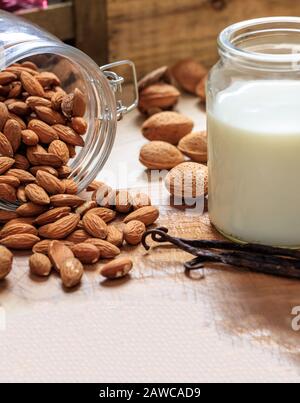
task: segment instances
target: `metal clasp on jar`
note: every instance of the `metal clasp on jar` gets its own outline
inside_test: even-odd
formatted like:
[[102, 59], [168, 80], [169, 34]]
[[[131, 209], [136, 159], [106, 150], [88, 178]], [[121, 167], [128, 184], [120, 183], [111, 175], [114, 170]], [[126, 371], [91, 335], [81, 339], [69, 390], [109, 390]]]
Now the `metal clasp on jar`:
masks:
[[120, 61], [105, 65], [100, 68], [103, 73], [107, 78], [113, 91], [115, 94], [122, 93], [122, 86], [126, 80], [115, 72], [111, 70], [117, 67], [129, 65], [131, 67], [132, 73], [132, 79], [134, 91], [134, 102], [128, 106], [123, 104], [123, 102], [121, 99], [117, 99], [117, 116], [118, 120], [122, 119], [124, 115], [134, 110], [138, 106], [139, 96], [137, 79], [137, 75], [135, 66], [133, 62], [129, 60]]

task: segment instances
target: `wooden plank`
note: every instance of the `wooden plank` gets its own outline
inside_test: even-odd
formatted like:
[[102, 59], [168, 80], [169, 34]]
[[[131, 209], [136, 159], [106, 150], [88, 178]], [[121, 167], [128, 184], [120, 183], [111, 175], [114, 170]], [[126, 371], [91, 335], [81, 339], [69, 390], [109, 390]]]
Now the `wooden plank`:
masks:
[[75, 13], [76, 17], [76, 46], [95, 60], [100, 65], [106, 63], [108, 58], [107, 38], [106, 9], [107, 0], [74, 0]]
[[216, 2], [208, 0], [147, 0], [146, 4], [139, 0], [107, 0], [109, 51], [109, 61], [127, 58], [132, 59], [136, 64], [139, 74], [142, 75], [159, 66], [172, 63], [184, 57], [193, 56], [210, 66], [217, 60], [216, 38], [220, 31], [230, 24], [241, 20], [259, 17], [281, 15], [293, 15], [298, 16], [300, 12], [300, 2], [292, 0], [253, 0], [249, 1], [239, 0], [220, 0], [221, 7], [215, 7]]
[[74, 17], [74, 11], [72, 1], [68, 1], [63, 3], [59, 4], [50, 5], [47, 9], [42, 10], [40, 9], [36, 9], [28, 11], [23, 11], [18, 13], [19, 15], [40, 26], [44, 29], [48, 31], [62, 40], [69, 40], [74, 39], [75, 34]]

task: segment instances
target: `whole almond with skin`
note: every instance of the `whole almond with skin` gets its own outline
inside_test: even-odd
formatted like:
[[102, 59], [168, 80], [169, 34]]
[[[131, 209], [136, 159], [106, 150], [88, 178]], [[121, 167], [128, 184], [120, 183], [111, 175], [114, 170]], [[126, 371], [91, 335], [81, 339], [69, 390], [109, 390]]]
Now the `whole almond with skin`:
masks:
[[6, 105], [2, 102], [0, 102], [0, 131], [4, 129], [3, 128], [5, 124], [9, 117], [9, 113]]
[[33, 110], [35, 110], [36, 107], [41, 106], [52, 108], [52, 104], [50, 100], [40, 97], [35, 96], [31, 96], [26, 99], [26, 104]]
[[86, 190], [88, 192], [93, 192], [99, 189], [100, 187], [104, 186], [108, 187], [107, 186], [104, 182], [96, 181], [96, 180], [94, 181], [88, 185], [88, 186]]
[[27, 147], [26, 152], [26, 157], [32, 166], [33, 165], [41, 165], [40, 160], [40, 158], [37, 158], [35, 154], [37, 153], [40, 154], [47, 154], [47, 151], [39, 144], [35, 145], [37, 146], [33, 146]]
[[139, 209], [135, 211], [130, 214], [124, 219], [124, 223], [128, 223], [131, 221], [139, 221], [143, 223], [147, 226], [152, 225], [159, 217], [159, 210], [155, 207], [151, 206], [147, 206]]
[[66, 288], [73, 288], [80, 284], [82, 278], [84, 273], [84, 270], [82, 264], [78, 259], [74, 258], [69, 258], [63, 262], [61, 268], [60, 273], [63, 284]]
[[14, 159], [7, 157], [0, 157], [0, 175], [4, 174], [6, 172], [14, 165], [15, 161]]
[[69, 150], [67, 146], [63, 141], [59, 140], [54, 140], [50, 145], [48, 149], [48, 152], [56, 155], [61, 159], [64, 165], [66, 165], [68, 162], [70, 158]]
[[129, 213], [132, 208], [132, 198], [129, 192], [125, 190], [119, 190], [121, 191], [117, 191], [115, 201], [115, 207], [117, 211], [117, 212], [127, 214], [125, 213]]
[[55, 168], [58, 168], [62, 166], [63, 164], [63, 162], [61, 158], [55, 154], [51, 153], [43, 153], [35, 152], [33, 153], [35, 160], [35, 164], [37, 165], [41, 165], [43, 164], [51, 166]]
[[8, 108], [9, 112], [11, 112], [19, 116], [23, 117], [28, 115], [30, 111], [30, 109], [28, 105], [24, 102], [20, 101], [14, 101], [16, 102], [11, 102], [9, 103]]
[[28, 160], [24, 155], [20, 154], [15, 154], [14, 158], [15, 162], [13, 166], [13, 169], [16, 169], [21, 170], [26, 172], [29, 169], [30, 165], [29, 161]]
[[143, 207], [149, 206], [153, 205], [152, 204], [150, 197], [147, 194], [140, 192], [132, 196], [132, 202], [134, 210], [137, 210]]
[[9, 236], [5, 238], [1, 239], [0, 244], [10, 249], [19, 250], [28, 250], [32, 249], [35, 244], [40, 241], [40, 240], [41, 239], [34, 235], [28, 234], [19, 234], [17, 235]]
[[48, 225], [42, 226], [39, 230], [39, 235], [44, 238], [56, 240], [64, 239], [69, 235], [76, 229], [78, 224], [80, 220], [80, 216], [76, 214], [70, 214], [67, 216], [62, 218], [51, 224], [46, 224]]
[[73, 111], [72, 115], [76, 117], [82, 117], [85, 115], [86, 109], [86, 102], [84, 94], [77, 88], [74, 91], [73, 107]]
[[85, 201], [85, 200], [75, 195], [61, 194], [57, 194], [59, 195], [52, 196], [50, 199], [52, 206], [57, 207], [71, 207], [75, 208], [81, 206]]
[[70, 242], [66, 241], [58, 241], [48, 240], [44, 240], [35, 244], [33, 248], [32, 249], [33, 253], [39, 253], [47, 255], [49, 254], [49, 249], [53, 242], [58, 242], [58, 244], [62, 244], [67, 247], [71, 253], [70, 248], [75, 245], [74, 244]]
[[40, 83], [38, 82], [34, 76], [26, 71], [23, 70], [20, 76], [20, 79], [22, 84], [24, 88], [31, 96], [35, 96], [42, 97], [44, 96], [44, 90]]
[[4, 134], [0, 132], [0, 154], [5, 157], [13, 157], [14, 154], [13, 149], [11, 144]]
[[65, 192], [65, 186], [64, 182], [60, 180], [56, 177], [55, 176], [41, 170], [37, 172], [36, 176], [37, 184], [43, 188], [47, 193], [51, 195], [62, 194]]
[[141, 243], [142, 239], [143, 236], [146, 231], [146, 227], [144, 223], [140, 221], [134, 220], [129, 222], [125, 225], [123, 232], [124, 232], [124, 238], [126, 242], [130, 245], [137, 245]]
[[33, 62], [29, 61], [26, 61], [22, 63], [22, 67], [26, 67], [32, 70], [38, 71], [38, 69], [37, 65]]
[[22, 130], [26, 130], [27, 126], [25, 122], [24, 123], [23, 119], [16, 115], [10, 112], [8, 115], [8, 118], [17, 121], [17, 124], [18, 122]]
[[32, 225], [23, 223], [17, 223], [7, 226], [1, 230], [0, 235], [1, 238], [5, 238], [9, 236], [17, 235], [22, 234], [29, 234], [33, 235], [38, 236], [38, 232], [36, 228]]
[[192, 59], [186, 59], [179, 62], [173, 67], [172, 72], [173, 76], [181, 87], [185, 90], [190, 93], [195, 94], [196, 86], [207, 73], [207, 69], [203, 65]]
[[101, 258], [106, 259], [112, 259], [119, 255], [121, 253], [120, 249], [116, 246], [104, 240], [94, 238], [90, 238], [85, 241], [85, 243], [86, 243], [94, 245], [100, 250]]
[[17, 199], [16, 194], [16, 189], [10, 185], [4, 183], [0, 183], [0, 200], [2, 200], [7, 201], [12, 203], [16, 202]]
[[28, 199], [29, 200], [34, 203], [38, 205], [42, 205], [42, 206], [50, 204], [50, 199], [48, 195], [43, 188], [35, 184], [30, 184], [25, 187], [25, 192]]
[[29, 261], [29, 265], [31, 274], [36, 275], [42, 277], [47, 277], [49, 276], [51, 272], [52, 266], [51, 262], [48, 257], [43, 254], [34, 254], [30, 257]]
[[20, 186], [20, 182], [16, 177], [10, 176], [0, 176], [0, 185], [1, 183], [6, 184], [11, 186], [15, 188], [16, 188]]
[[63, 242], [55, 241], [51, 241], [48, 246], [48, 254], [51, 261], [56, 271], [60, 272], [64, 262], [68, 259], [70, 259], [74, 258], [74, 255], [71, 249]]
[[28, 201], [25, 190], [25, 186], [23, 185], [21, 186], [19, 186], [17, 190], [17, 198], [19, 202], [23, 203], [27, 203]]
[[78, 244], [77, 244], [72, 247], [72, 251], [77, 259], [83, 264], [91, 265], [96, 263], [99, 261], [100, 257], [100, 250], [94, 245], [86, 243], [80, 243]]
[[61, 109], [64, 115], [65, 116], [69, 119], [73, 116], [73, 112], [74, 94], [72, 93], [68, 94], [66, 94], [63, 98], [61, 104]]
[[174, 145], [177, 145], [182, 138], [188, 134], [191, 133], [194, 126], [194, 124], [192, 120], [186, 116], [176, 112], [162, 112], [156, 114], [145, 121], [142, 127], [142, 132], [145, 138], [151, 141], [164, 141]]
[[[13, 73], [19, 78], [23, 72], [27, 73], [34, 77], [35, 76], [38, 74], [37, 71], [36, 71], [31, 68], [25, 67], [23, 66], [13, 65], [8, 67], [7, 66], [6, 71], [8, 71]], [[26, 91], [28, 92], [27, 89]]]
[[46, 144], [50, 144], [54, 141], [59, 139], [58, 135], [54, 129], [46, 123], [41, 121], [41, 120], [34, 119], [30, 121], [28, 125], [28, 129], [29, 129], [36, 133], [36, 134], [39, 138], [40, 142]]
[[189, 157], [192, 161], [196, 162], [207, 163], [207, 137], [206, 130], [202, 132], [198, 132], [192, 133], [184, 137], [179, 143], [178, 148], [181, 152]]
[[48, 88], [54, 86], [59, 86], [61, 83], [59, 79], [54, 73], [50, 72], [41, 72], [35, 77], [44, 88]]
[[88, 212], [89, 211], [97, 207], [97, 203], [93, 201], [88, 201], [86, 202], [80, 206], [76, 208], [75, 212], [77, 213], [75, 214], [80, 214], [82, 216]]
[[139, 109], [142, 113], [151, 115], [155, 112], [156, 113], [166, 110], [172, 109], [178, 102], [180, 96], [180, 92], [174, 86], [164, 83], [160, 82], [147, 87], [140, 92]]
[[80, 229], [75, 231], [71, 234], [70, 234], [66, 240], [75, 244], [82, 243], [86, 241], [86, 240], [90, 238], [90, 234], [88, 234], [84, 229]]
[[169, 172], [165, 180], [165, 184], [168, 191], [174, 196], [184, 198], [189, 198], [202, 197], [208, 193], [208, 170], [207, 166], [200, 164], [192, 162], [187, 162], [182, 164], [181, 164]]
[[67, 147], [69, 152], [70, 158], [71, 159], [75, 158], [75, 157], [77, 154], [76, 148], [75, 146], [70, 144], [66, 144]]
[[9, 84], [17, 79], [17, 77], [14, 73], [6, 71], [1, 71], [0, 74], [0, 85], [5, 85]]
[[8, 94], [8, 98], [18, 98], [21, 94], [22, 90], [22, 86], [21, 82], [17, 81], [11, 83], [11, 87], [9, 92]]
[[83, 218], [83, 224], [85, 231], [95, 238], [106, 239], [107, 235], [107, 231], [108, 231], [106, 223], [98, 216], [94, 214], [91, 213], [87, 213]]
[[38, 117], [43, 121], [49, 125], [54, 125], [58, 124], [63, 125], [65, 124], [65, 119], [62, 114], [50, 108], [46, 107], [39, 106], [35, 108], [35, 111]]
[[107, 208], [101, 207], [97, 207], [89, 210], [86, 214], [91, 214], [96, 215], [102, 219], [105, 223], [108, 223], [112, 221], [116, 218], [116, 212], [113, 210]]
[[55, 208], [48, 211], [40, 215], [35, 219], [34, 224], [40, 226], [42, 226], [53, 223], [64, 217], [68, 216], [71, 212], [71, 208], [67, 207], [62, 207], [58, 208]]
[[152, 141], [143, 146], [140, 152], [139, 160], [146, 168], [154, 170], [171, 169], [184, 161], [184, 157], [182, 153], [173, 145], [166, 142], [158, 141]]
[[74, 131], [80, 135], [82, 135], [86, 134], [88, 126], [88, 125], [85, 119], [78, 117], [74, 117], [76, 118], [72, 118], [71, 122], [71, 126]]
[[23, 204], [24, 205], [19, 206], [16, 211], [19, 216], [24, 217], [34, 217], [39, 215], [45, 212], [47, 208], [46, 206], [38, 205], [31, 202]]
[[120, 247], [123, 245], [124, 235], [122, 230], [113, 225], [109, 225], [111, 226], [108, 226], [108, 229], [106, 241], [118, 247]]
[[30, 217], [17, 217], [12, 219], [4, 225], [3, 229], [5, 229], [13, 225], [18, 224], [24, 224], [33, 225], [34, 223], [34, 218]]
[[14, 153], [16, 153], [19, 148], [21, 144], [22, 136], [22, 131], [20, 126], [15, 120], [9, 119], [6, 123], [4, 127], [4, 131], [3, 132], [6, 137], [10, 143], [12, 147]]
[[30, 168], [30, 172], [35, 176], [36, 176], [38, 171], [40, 171], [45, 172], [58, 178], [58, 172], [55, 168], [48, 166], [44, 165], [44, 166], [39, 165], [41, 166], [35, 166]]
[[3, 210], [0, 209], [0, 222], [2, 223], [6, 223], [12, 220], [17, 218], [17, 213], [13, 211], [9, 211]]
[[39, 138], [37, 134], [34, 131], [30, 130], [23, 130], [21, 133], [22, 142], [26, 145], [29, 146], [36, 146], [39, 142]]
[[78, 192], [78, 186], [76, 182], [72, 179], [65, 179], [64, 178], [63, 183], [65, 187], [65, 193], [71, 195], [76, 195]]
[[58, 176], [60, 179], [64, 179], [68, 178], [71, 174], [72, 173], [72, 169], [68, 166], [63, 166], [57, 169], [58, 175]]
[[123, 278], [129, 274], [133, 267], [133, 263], [131, 259], [127, 258], [120, 258], [122, 259], [117, 259], [103, 266], [100, 271], [100, 274], [104, 277], [111, 280]]
[[0, 281], [5, 279], [12, 269], [13, 258], [13, 254], [5, 247], [4, 246], [0, 246]]
[[66, 143], [71, 145], [83, 147], [85, 143], [82, 137], [74, 131], [71, 127], [65, 126], [61, 124], [57, 124], [53, 126], [53, 127], [60, 139], [62, 141]]
[[54, 110], [59, 111], [61, 110], [61, 107], [63, 99], [65, 96], [66, 95], [62, 92], [58, 92], [54, 94], [51, 99], [51, 106]]

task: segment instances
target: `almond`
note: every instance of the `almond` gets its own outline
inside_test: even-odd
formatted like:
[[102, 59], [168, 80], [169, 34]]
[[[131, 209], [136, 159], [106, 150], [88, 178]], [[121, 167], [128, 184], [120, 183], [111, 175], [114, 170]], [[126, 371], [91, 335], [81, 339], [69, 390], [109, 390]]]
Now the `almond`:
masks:
[[0, 74], [0, 85], [5, 85], [9, 84], [17, 79], [17, 77], [14, 73], [6, 71], [1, 71]]
[[143, 236], [146, 231], [146, 227], [144, 223], [140, 221], [134, 220], [127, 223], [124, 228], [124, 238], [126, 242], [130, 245], [137, 245], [141, 243], [142, 239]]
[[9, 113], [6, 105], [2, 102], [0, 102], [0, 131], [2, 130], [5, 124], [9, 117]]
[[19, 250], [28, 250], [32, 249], [35, 244], [40, 241], [40, 240], [41, 239], [34, 235], [28, 234], [20, 234], [16, 235], [10, 236], [4, 238], [0, 241], [1, 245], [2, 245], [10, 249]]
[[46, 208], [46, 207], [41, 205], [37, 205], [33, 203], [29, 202], [22, 205], [16, 210], [17, 214], [21, 216], [22, 217], [34, 217], [39, 215], [45, 212]]
[[67, 147], [69, 152], [70, 159], [72, 159], [76, 157], [77, 153], [76, 148], [75, 146], [70, 144], [66, 144]]
[[42, 97], [44, 96], [44, 92], [43, 88], [33, 75], [23, 70], [20, 75], [20, 79], [25, 90], [32, 96], [37, 96]]
[[27, 103], [20, 101], [16, 101], [14, 102], [10, 102], [8, 106], [8, 111], [22, 117], [26, 116], [30, 113], [30, 109]]
[[11, 82], [10, 90], [8, 94], [8, 98], [18, 98], [21, 94], [22, 90], [22, 86], [21, 82], [17, 81], [16, 81], [12, 83]]
[[73, 232], [73, 233], [68, 236], [67, 241], [71, 242], [75, 244], [81, 243], [86, 241], [86, 240], [90, 238], [90, 234], [88, 234], [84, 229], [80, 229]]
[[150, 197], [147, 194], [140, 192], [132, 196], [132, 202], [134, 210], [137, 210], [143, 207], [149, 206], [153, 205], [152, 204]]
[[152, 225], [159, 217], [159, 210], [155, 207], [151, 206], [147, 206], [137, 210], [128, 215], [124, 220], [124, 223], [128, 223], [131, 221], [140, 221], [146, 225], [147, 226]]
[[107, 236], [107, 226], [105, 222], [98, 216], [89, 212], [89, 213], [84, 216], [83, 219], [83, 225], [85, 230], [92, 236], [96, 238], [105, 239]]
[[15, 154], [20, 146], [22, 138], [22, 131], [20, 126], [15, 120], [9, 119], [6, 123], [4, 127], [4, 134], [7, 139], [10, 143], [14, 152]]
[[0, 132], [0, 154], [5, 157], [13, 157], [13, 149], [11, 144], [4, 134]]
[[200, 164], [192, 162], [187, 162], [182, 164], [181, 164], [169, 172], [165, 180], [165, 184], [169, 192], [174, 196], [184, 198], [190, 198], [201, 197], [208, 193], [208, 170], [207, 166]]
[[54, 207], [76, 207], [74, 208], [81, 206], [85, 201], [85, 200], [75, 195], [59, 194], [54, 196], [53, 195], [50, 199], [51, 203]]
[[13, 255], [6, 247], [2, 246], [0, 246], [0, 281], [7, 277], [7, 275], [11, 272], [12, 268], [13, 259]]
[[25, 190], [25, 186], [23, 185], [21, 186], [19, 186], [17, 190], [17, 198], [19, 202], [23, 203], [27, 203], [28, 201]]
[[33, 153], [35, 160], [35, 165], [47, 165], [57, 168], [61, 167], [63, 164], [63, 162], [60, 157], [59, 157], [55, 154], [49, 153], [45, 153], [35, 152]]
[[168, 66], [162, 66], [149, 73], [145, 76], [138, 82], [138, 88], [140, 93], [143, 89], [144, 89], [154, 84], [161, 83], [173, 84], [172, 83], [172, 77], [169, 70]]
[[6, 172], [14, 165], [15, 161], [14, 159], [7, 157], [0, 157], [0, 175], [4, 174]]
[[73, 116], [73, 112], [74, 94], [72, 93], [64, 96], [61, 102], [61, 108], [64, 115], [65, 116], [69, 119]]
[[43, 254], [35, 253], [30, 257], [29, 261], [29, 265], [31, 274], [43, 277], [47, 277], [49, 276], [51, 272], [52, 266], [51, 262], [48, 257]]
[[16, 193], [16, 189], [13, 187], [9, 185], [4, 183], [0, 183], [0, 200], [1, 200], [7, 201], [13, 203], [17, 201]]
[[74, 131], [71, 127], [65, 126], [61, 124], [57, 124], [52, 127], [54, 128], [61, 141], [71, 145], [83, 147], [85, 143], [82, 137]]
[[121, 253], [120, 249], [116, 246], [104, 240], [93, 238], [90, 238], [84, 242], [90, 244], [94, 245], [100, 250], [101, 258], [106, 259], [110, 259], [114, 258], [120, 254]]
[[46, 205], [50, 204], [50, 199], [49, 197], [43, 188], [35, 184], [30, 184], [25, 187], [25, 192], [28, 199], [32, 202], [38, 205]]
[[31, 130], [23, 130], [21, 133], [22, 140], [25, 145], [30, 146], [36, 146], [39, 142], [39, 138], [37, 134], [33, 131]]
[[47, 173], [53, 176], [58, 177], [58, 171], [54, 168], [49, 166], [43, 165], [39, 166], [35, 166], [31, 168], [30, 167], [30, 172], [35, 176], [36, 176], [38, 171], [46, 172]]
[[172, 73], [174, 77], [180, 86], [185, 90], [190, 93], [195, 94], [196, 86], [207, 73], [207, 69], [203, 65], [192, 59], [185, 59], [176, 64], [172, 69]]
[[107, 227], [109, 228], [108, 229], [106, 241], [118, 247], [121, 247], [123, 243], [124, 238], [123, 231], [115, 226], [111, 225]]
[[22, 130], [25, 130], [27, 127], [26, 123], [18, 116], [12, 113], [9, 113], [8, 118], [13, 120], [17, 121], [17, 122], [20, 126]]
[[89, 184], [86, 190], [88, 192], [93, 192], [97, 190], [101, 187], [103, 186], [107, 187], [107, 186], [104, 182], [96, 181], [96, 180]]
[[61, 271], [62, 266], [65, 261], [65, 260], [69, 259], [74, 258], [74, 255], [70, 248], [63, 242], [55, 241], [51, 241], [48, 246], [48, 254], [51, 261], [55, 269], [59, 272]]
[[66, 179], [62, 181], [65, 187], [65, 193], [71, 195], [76, 195], [78, 192], [78, 186], [76, 182], [72, 179]]
[[91, 214], [96, 215], [102, 219], [105, 223], [108, 223], [112, 221], [116, 218], [116, 212], [113, 210], [107, 208], [101, 207], [97, 207], [99, 208], [93, 208], [88, 211], [87, 214]]
[[118, 279], [122, 278], [128, 275], [131, 270], [132, 270], [133, 264], [132, 260], [127, 258], [120, 258], [122, 259], [117, 259], [103, 266], [100, 271], [100, 274], [104, 277], [111, 280]]
[[40, 121], [42, 120], [32, 119], [28, 125], [28, 129], [29, 129], [36, 133], [41, 143], [48, 144], [52, 143], [54, 140], [58, 140], [58, 135], [54, 129], [50, 126], [44, 122]]
[[39, 170], [36, 175], [37, 184], [43, 188], [47, 193], [51, 195], [62, 194], [65, 192], [65, 184], [60, 180], [53, 175], [50, 174], [50, 173]]
[[17, 217], [17, 213], [16, 212], [3, 210], [0, 209], [0, 221], [1, 223], [5, 223], [16, 218]]
[[[87, 201], [77, 208], [75, 212], [77, 213], [75, 214], [80, 214], [82, 216], [92, 209], [96, 208], [97, 207], [97, 203], [93, 201]], [[102, 219], [104, 218], [102, 217], [101, 217]]]
[[31, 70], [38, 71], [38, 67], [37, 66], [34, 62], [30, 61], [26, 61], [22, 63], [22, 67], [25, 67], [30, 69]]
[[65, 121], [65, 118], [58, 112], [50, 108], [41, 106], [39, 106], [35, 108], [35, 110], [37, 115], [41, 120], [50, 125], [55, 125], [57, 124], [64, 125]]
[[72, 118], [71, 122], [71, 126], [74, 131], [80, 135], [82, 135], [86, 134], [88, 126], [88, 125], [85, 119], [78, 117], [74, 117], [76, 118]]
[[10, 176], [0, 176], [0, 183], [7, 184], [15, 188], [18, 188], [16, 187], [20, 186], [20, 182], [16, 177]]
[[48, 149], [48, 152], [54, 154], [58, 156], [65, 166], [67, 164], [70, 158], [69, 150], [66, 144], [60, 140], [54, 140], [50, 145]]
[[25, 184], [32, 183], [36, 181], [35, 177], [28, 172], [20, 169], [11, 169], [5, 173], [9, 176], [13, 176], [17, 178], [20, 182]]
[[46, 224], [48, 225], [42, 226], [39, 230], [39, 235], [44, 238], [57, 240], [66, 238], [69, 235], [75, 230], [80, 220], [80, 216], [76, 214], [70, 214], [67, 216], [62, 218], [51, 224]]
[[26, 152], [26, 156], [31, 165], [41, 165], [40, 160], [41, 159], [36, 158], [35, 153], [42, 154], [47, 154], [47, 151], [39, 144], [35, 145], [37, 146], [33, 146], [27, 147]]
[[31, 109], [35, 110], [36, 107], [41, 106], [52, 108], [52, 104], [50, 100], [40, 97], [35, 96], [31, 96], [26, 99], [26, 103]]
[[42, 226], [53, 223], [64, 217], [68, 216], [71, 212], [71, 208], [67, 207], [62, 207], [58, 208], [55, 208], [48, 211], [40, 215], [35, 219], [34, 224], [40, 226]]
[[44, 88], [48, 88], [54, 86], [59, 86], [61, 83], [59, 79], [54, 73], [50, 72], [41, 72], [35, 77]]
[[82, 117], [85, 115], [86, 109], [86, 102], [84, 94], [77, 88], [76, 88], [74, 92], [73, 107], [73, 113], [72, 115], [76, 117]]
[[179, 143], [178, 148], [181, 152], [189, 157], [193, 161], [197, 162], [206, 163], [207, 161], [207, 137], [206, 130], [202, 132], [198, 132], [192, 133], [184, 137]]
[[139, 106], [139, 110], [143, 113], [151, 115], [155, 113], [161, 112], [165, 110], [169, 110], [173, 108], [177, 103], [180, 96], [180, 92], [174, 86], [164, 83], [160, 82], [149, 86], [144, 89], [140, 93]]
[[62, 264], [60, 272], [62, 281], [64, 286], [67, 288], [73, 288], [77, 286], [81, 281], [84, 271], [83, 267], [81, 263], [78, 259], [74, 258], [70, 258], [66, 260], [62, 263]]
[[77, 259], [83, 264], [91, 265], [96, 263], [99, 261], [100, 257], [100, 250], [94, 245], [86, 243], [80, 243], [78, 244], [77, 244], [72, 247], [72, 251]]
[[17, 217], [12, 219], [4, 225], [3, 229], [5, 229], [16, 224], [24, 224], [33, 225], [34, 222], [34, 218], [32, 217]]
[[170, 169], [184, 162], [184, 157], [182, 153], [173, 145], [166, 142], [160, 141], [153, 141], [143, 146], [140, 152], [140, 161], [146, 168], [155, 170]]
[[53, 95], [51, 99], [51, 106], [54, 110], [59, 111], [60, 111], [63, 99], [64, 99], [65, 95], [63, 92], [58, 92], [54, 94]]
[[194, 125], [193, 121], [189, 118], [179, 113], [175, 112], [163, 112], [156, 114], [145, 121], [142, 127], [142, 133], [148, 140], [153, 141], [164, 141], [174, 145], [177, 145], [182, 138], [188, 134], [192, 132]]
[[38, 232], [35, 227], [29, 224], [21, 223], [17, 223], [7, 226], [1, 230], [0, 235], [1, 238], [5, 238], [9, 236], [17, 235], [22, 234], [29, 234], [33, 235], [38, 236]]
[[21, 170], [26, 172], [29, 169], [30, 165], [30, 164], [27, 158], [23, 155], [19, 154], [15, 154], [14, 158], [15, 162], [13, 166], [14, 170], [15, 169]]
[[120, 213], [129, 213], [132, 208], [132, 198], [129, 192], [125, 190], [119, 190], [121, 191], [117, 191], [117, 192], [115, 200], [115, 204], [116, 210]]
[[62, 179], [68, 178], [71, 174], [72, 173], [72, 169], [68, 166], [63, 166], [61, 167], [57, 170], [59, 178]]
[[[53, 242], [58, 242], [58, 244], [62, 244], [61, 243], [67, 247], [68, 247], [68, 249], [71, 253], [70, 249], [73, 245], [74, 244], [67, 241], [58, 241], [48, 240], [44, 240], [35, 244], [32, 250], [35, 253], [39, 253], [43, 254], [48, 255], [50, 246]], [[73, 256], [72, 254], [71, 256]]]

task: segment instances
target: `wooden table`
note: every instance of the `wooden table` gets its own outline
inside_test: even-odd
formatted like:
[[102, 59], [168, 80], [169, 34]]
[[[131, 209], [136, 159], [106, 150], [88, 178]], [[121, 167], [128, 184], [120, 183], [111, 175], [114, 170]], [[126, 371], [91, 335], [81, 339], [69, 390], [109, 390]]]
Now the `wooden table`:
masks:
[[[182, 264], [190, 256], [169, 247], [157, 247], [147, 254], [141, 246], [124, 252], [131, 255], [135, 263], [135, 268], [131, 278], [114, 282], [103, 282], [98, 273], [99, 267], [89, 268], [79, 289], [66, 293], [61, 287], [60, 279], [54, 274], [48, 281], [29, 277], [26, 257], [20, 255], [16, 258], [13, 271], [6, 281], [0, 284], [0, 322], [6, 315], [6, 331], [0, 330], [0, 381], [69, 382], [228, 382], [234, 381], [257, 382], [298, 382], [300, 378], [299, 369], [300, 358], [299, 333], [292, 330], [292, 308], [300, 305], [300, 282], [254, 274], [248, 272], [208, 265], [203, 273], [196, 273], [191, 279], [185, 274]], [[148, 188], [147, 176], [137, 159], [140, 147], [145, 141], [139, 131], [140, 119], [137, 113], [125, 119], [120, 125], [115, 148], [109, 162], [100, 177], [105, 179], [118, 170], [124, 174], [126, 168], [130, 175], [129, 187]], [[198, 238], [214, 238], [218, 236], [210, 225], [207, 213], [195, 215], [190, 211], [181, 211], [168, 206], [168, 194], [163, 191], [160, 199], [162, 215], [159, 223], [168, 226], [173, 234]], [[205, 128], [205, 117], [194, 98], [185, 97], [179, 106], [181, 111], [194, 117], [197, 129]], [[153, 192], [157, 197], [158, 183], [153, 183]], [[119, 186], [127, 186], [123, 177]]]

